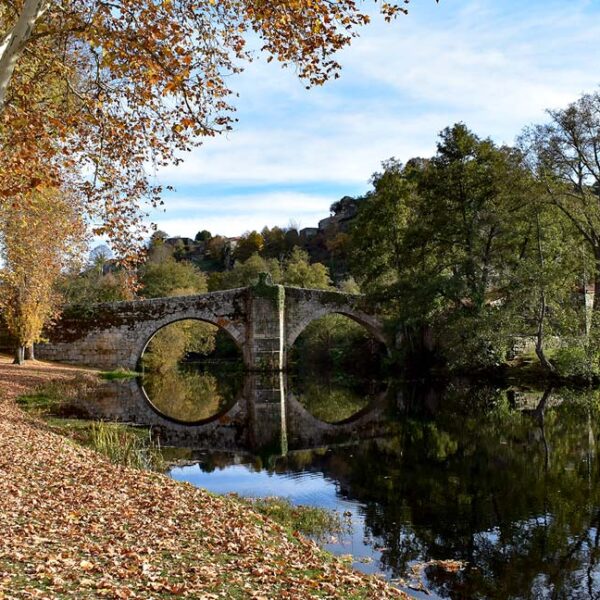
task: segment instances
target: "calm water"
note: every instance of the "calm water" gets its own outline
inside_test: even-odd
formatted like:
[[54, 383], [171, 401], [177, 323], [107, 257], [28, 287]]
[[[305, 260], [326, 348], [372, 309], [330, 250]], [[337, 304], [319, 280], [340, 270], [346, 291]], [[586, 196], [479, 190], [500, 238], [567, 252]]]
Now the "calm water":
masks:
[[[325, 547], [338, 554], [352, 554], [355, 567], [368, 573], [382, 573], [416, 598], [570, 598], [600, 598], [600, 493], [597, 444], [600, 433], [600, 392], [577, 393], [566, 390], [528, 391], [470, 387], [459, 382], [442, 389], [385, 382], [350, 386], [348, 381], [289, 381], [280, 376], [244, 378], [227, 373], [209, 374], [190, 367], [168, 383], [144, 379], [145, 398], [136, 382], [112, 385], [96, 408], [103, 416], [149, 424], [181, 463], [170, 471], [171, 476], [220, 493], [234, 492], [244, 496], [282, 496], [296, 503], [323, 507], [351, 515], [352, 531], [325, 542]], [[441, 561], [459, 561], [448, 570]]]

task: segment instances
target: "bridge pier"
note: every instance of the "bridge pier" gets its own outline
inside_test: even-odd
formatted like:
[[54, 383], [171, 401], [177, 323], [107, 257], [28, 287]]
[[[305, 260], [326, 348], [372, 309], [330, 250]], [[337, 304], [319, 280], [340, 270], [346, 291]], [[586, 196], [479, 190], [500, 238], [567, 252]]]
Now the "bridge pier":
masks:
[[250, 370], [261, 371], [280, 371], [284, 369], [286, 364], [284, 341], [285, 337], [284, 328], [285, 288], [280, 285], [273, 285], [270, 275], [261, 272], [258, 283], [253, 288], [249, 299], [251, 304], [247, 343], [249, 350], [249, 360], [247, 366]]

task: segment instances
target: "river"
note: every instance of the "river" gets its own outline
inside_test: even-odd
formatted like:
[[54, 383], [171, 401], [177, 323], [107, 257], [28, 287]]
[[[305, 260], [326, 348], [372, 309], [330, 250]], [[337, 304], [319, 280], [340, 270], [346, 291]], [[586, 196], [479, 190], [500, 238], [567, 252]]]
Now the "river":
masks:
[[283, 496], [293, 503], [323, 507], [345, 514], [351, 529], [321, 544], [336, 554], [352, 555], [352, 565], [366, 573], [380, 573], [416, 599], [600, 598], [600, 497], [598, 449], [600, 430], [600, 391], [506, 389], [460, 381], [438, 386], [394, 381], [357, 381], [350, 375], [319, 378], [288, 377], [278, 374], [249, 376], [238, 372], [207, 370], [205, 366], [189, 366], [138, 381], [109, 382], [90, 411], [97, 417], [150, 425], [169, 458], [178, 462], [168, 471], [171, 477], [220, 493], [235, 493], [245, 496]]

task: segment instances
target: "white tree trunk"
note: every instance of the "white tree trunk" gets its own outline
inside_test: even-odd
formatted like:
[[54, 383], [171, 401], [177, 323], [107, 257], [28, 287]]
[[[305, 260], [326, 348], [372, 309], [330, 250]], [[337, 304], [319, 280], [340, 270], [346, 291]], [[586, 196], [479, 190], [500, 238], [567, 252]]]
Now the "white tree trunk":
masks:
[[4, 33], [0, 41], [0, 111], [4, 108], [7, 90], [12, 76], [17, 63], [25, 44], [30, 37], [37, 20], [41, 17], [46, 8], [48, 0], [25, 0], [21, 11], [13, 27], [8, 31]]

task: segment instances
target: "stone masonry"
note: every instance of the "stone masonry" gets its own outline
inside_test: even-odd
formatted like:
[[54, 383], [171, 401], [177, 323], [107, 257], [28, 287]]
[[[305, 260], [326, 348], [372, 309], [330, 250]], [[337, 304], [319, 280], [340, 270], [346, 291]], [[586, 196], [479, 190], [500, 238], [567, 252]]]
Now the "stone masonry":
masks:
[[162, 327], [181, 320], [196, 319], [216, 325], [228, 333], [241, 350], [245, 366], [249, 370], [281, 371], [286, 368], [286, 353], [301, 332], [312, 320], [331, 313], [343, 314], [361, 324], [379, 341], [388, 344], [380, 319], [368, 311], [364, 297], [337, 292], [288, 287], [272, 284], [267, 274], [261, 274], [259, 282], [252, 287], [215, 292], [200, 295], [100, 304], [84, 309], [73, 307], [66, 310], [61, 319], [47, 334], [48, 342], [35, 347], [39, 358], [89, 366], [107, 370], [121, 367], [135, 371], [149, 341]]

